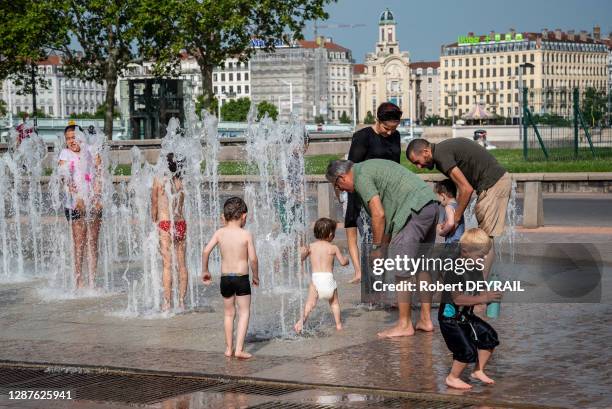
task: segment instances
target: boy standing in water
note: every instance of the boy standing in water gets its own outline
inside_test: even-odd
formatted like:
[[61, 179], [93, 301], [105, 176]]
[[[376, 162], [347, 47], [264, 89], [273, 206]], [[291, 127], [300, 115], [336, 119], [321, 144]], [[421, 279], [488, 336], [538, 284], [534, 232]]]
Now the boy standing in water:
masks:
[[335, 236], [336, 222], [328, 218], [321, 218], [316, 221], [314, 228], [314, 235], [317, 240], [308, 246], [301, 249], [301, 257], [303, 261], [310, 256], [312, 271], [312, 277], [307, 300], [305, 306], [302, 318], [295, 324], [294, 328], [297, 333], [301, 332], [304, 324], [310, 313], [316, 305], [318, 298], [324, 299], [328, 299], [335, 321], [337, 330], [342, 330], [339, 300], [338, 297], [337, 284], [333, 276], [333, 268], [334, 260], [336, 257], [342, 266], [348, 265], [349, 261], [341, 252], [337, 246], [331, 243]]
[[187, 226], [183, 214], [184, 196], [182, 178], [182, 161], [175, 160], [174, 153], [169, 153], [166, 158], [169, 175], [165, 175], [161, 178], [154, 177], [151, 200], [151, 210], [153, 222], [157, 225], [159, 232], [160, 250], [163, 262], [163, 274], [162, 278], [164, 290], [162, 311], [168, 311], [171, 305], [172, 283], [173, 250], [178, 264], [179, 292], [178, 308], [183, 309], [187, 287], [188, 275], [186, 264], [186, 234]]
[[[233, 197], [224, 202], [223, 215], [225, 226], [216, 231], [211, 239], [204, 249], [202, 257], [202, 280], [207, 286], [211, 281], [211, 275], [208, 268], [209, 256], [215, 246], [219, 246], [221, 254], [221, 276], [220, 289], [224, 304], [224, 323], [226, 347], [225, 356], [229, 357], [233, 355], [241, 359], [250, 359], [252, 355], [244, 351], [244, 342], [248, 327], [250, 312], [251, 290], [249, 280], [249, 266], [253, 275], [252, 280], [253, 286], [259, 286], [258, 262], [252, 234], [244, 229], [248, 210], [245, 202], [240, 197]], [[238, 319], [235, 352], [233, 350], [233, 327], [236, 311], [238, 307]]]
[[[447, 346], [453, 355], [453, 362], [450, 372], [445, 381], [447, 386], [458, 389], [470, 389], [471, 385], [459, 378], [469, 363], [475, 363], [475, 367], [470, 378], [479, 380], [487, 384], [493, 384], [494, 380], [485, 374], [484, 369], [494, 350], [499, 344], [497, 333], [489, 324], [475, 315], [473, 310], [475, 305], [501, 300], [501, 292], [483, 292], [476, 294], [458, 290], [443, 292], [438, 316], [440, 329]], [[492, 240], [484, 230], [477, 228], [472, 228], [465, 232], [460, 240], [461, 258], [474, 260], [484, 268], [484, 261], [492, 246]], [[469, 270], [462, 274], [451, 271], [446, 272], [444, 283], [464, 288], [466, 281], [483, 280], [483, 271], [476, 267], [471, 271]]]

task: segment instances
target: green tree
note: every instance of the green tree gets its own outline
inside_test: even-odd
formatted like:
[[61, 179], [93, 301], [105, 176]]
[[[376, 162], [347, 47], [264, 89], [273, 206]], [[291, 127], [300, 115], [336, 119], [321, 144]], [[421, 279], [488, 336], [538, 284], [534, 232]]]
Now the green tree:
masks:
[[[19, 118], [23, 121], [25, 117], [29, 118], [33, 118], [35, 114], [23, 111], [19, 111], [18, 114]], [[37, 110], [36, 113], [36, 117], [39, 118], [49, 118], [49, 117], [45, 112], [41, 110]]]
[[587, 123], [593, 126], [601, 122], [605, 115], [607, 103], [605, 92], [599, 91], [592, 87], [590, 87], [585, 89], [581, 108], [581, 112], [584, 119]]
[[251, 103], [250, 98], [245, 97], [234, 100], [231, 100], [224, 103], [221, 109], [221, 117], [223, 121], [240, 122], [246, 122], [250, 107]]
[[60, 27], [53, 23], [58, 19], [57, 9], [35, 0], [12, 0], [0, 2], [0, 82], [6, 79], [10, 79], [19, 87], [17, 93], [24, 95], [33, 93], [35, 88], [47, 88], [48, 84], [43, 77], [38, 75], [36, 63], [47, 58], [53, 50], [57, 48], [62, 39]]
[[427, 115], [423, 120], [423, 125], [428, 126], [434, 125], [438, 125], [440, 122], [442, 118], [440, 116], [436, 115]]
[[196, 113], [201, 119], [201, 112], [206, 109], [209, 113], [215, 116], [218, 116], [218, 100], [214, 96], [212, 102], [208, 108], [205, 107], [204, 97], [203, 95], [199, 95], [196, 99], [195, 105]]
[[317, 115], [316, 117], [315, 115], [314, 122], [317, 124], [324, 124], [326, 122], [324, 116], [322, 115]]
[[7, 113], [8, 112], [6, 104], [4, 100], [0, 100], [0, 116], [5, 116]]
[[[106, 105], [106, 103], [104, 103], [97, 107], [97, 108], [94, 114], [93, 113], [93, 118], [100, 119], [105, 118], [107, 110]], [[120, 113], [116, 107], [114, 105], [113, 110], [113, 118], [115, 119], [120, 118]]]
[[274, 120], [276, 120], [278, 116], [278, 112], [277, 107], [273, 104], [266, 101], [261, 101], [257, 106], [257, 113], [258, 111], [257, 119], [260, 120], [265, 114], [269, 114], [267, 115]]
[[339, 122], [343, 124], [349, 124], [352, 122], [348, 115], [347, 115], [346, 111], [343, 111], [343, 112], [339, 119]]
[[[109, 2], [105, 0], [39, 0], [40, 4], [57, 11], [59, 19], [46, 21], [45, 26], [58, 26], [62, 28], [63, 39], [59, 48], [65, 58], [64, 72], [66, 75], [106, 84], [104, 123], [104, 132], [110, 138], [112, 134], [114, 110], [114, 97], [119, 74], [133, 61], [139, 56], [139, 44], [143, 41], [141, 32], [135, 29], [134, 21], [140, 11], [140, 0], [116, 0]], [[152, 14], [152, 9], [148, 11], [147, 16]]]
[[364, 119], [364, 124], [373, 124], [375, 123], [375, 119], [371, 111], [367, 111], [366, 115]]
[[213, 103], [212, 74], [214, 67], [221, 65], [229, 57], [238, 56], [241, 61], [246, 61], [255, 50], [251, 45], [254, 38], [260, 39], [264, 50], [269, 51], [274, 49], [276, 41], [280, 39], [287, 41], [290, 36], [301, 39], [301, 33], [307, 21], [328, 18], [323, 8], [326, 4], [336, 0], [262, 0], [258, 1], [248, 0], [140, 0], [140, 6], [135, 12], [139, 16], [137, 27], [143, 33], [141, 37], [146, 56], [156, 61], [155, 69], [156, 73], [175, 73], [185, 52], [196, 59], [201, 72], [203, 88], [203, 104], [206, 109]]

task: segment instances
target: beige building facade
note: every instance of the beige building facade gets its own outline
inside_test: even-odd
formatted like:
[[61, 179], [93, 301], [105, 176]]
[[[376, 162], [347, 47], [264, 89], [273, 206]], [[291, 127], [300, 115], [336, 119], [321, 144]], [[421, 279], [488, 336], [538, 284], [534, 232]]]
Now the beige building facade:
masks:
[[603, 90], [607, 87], [607, 46], [584, 31], [577, 34], [573, 32], [549, 31], [545, 29], [540, 33], [519, 33], [512, 30], [508, 33], [492, 33], [475, 37], [472, 33], [459, 37], [457, 42], [442, 47], [440, 62], [440, 115], [445, 118], [460, 118], [474, 108], [476, 104], [483, 106], [488, 112], [507, 118], [509, 122], [517, 122], [520, 114], [520, 79], [533, 97], [528, 101], [534, 113], [558, 112], [571, 106], [571, 89], [592, 87]]
[[377, 106], [383, 102], [393, 102], [402, 109], [405, 118], [414, 118], [414, 106], [410, 100], [412, 93], [410, 82], [410, 60], [409, 53], [400, 51], [400, 46], [396, 34], [396, 23], [393, 13], [387, 9], [381, 15], [379, 20], [378, 39], [375, 51], [367, 54], [363, 66], [356, 67], [355, 78], [358, 112], [357, 121], [363, 123], [369, 111], [375, 117]]
[[433, 61], [427, 62], [422, 61], [410, 63], [412, 92], [411, 95], [413, 97], [415, 114], [414, 119], [415, 123], [421, 123], [427, 117], [431, 117], [435, 115], [439, 115], [440, 106], [439, 101], [440, 96], [439, 77], [439, 61]]

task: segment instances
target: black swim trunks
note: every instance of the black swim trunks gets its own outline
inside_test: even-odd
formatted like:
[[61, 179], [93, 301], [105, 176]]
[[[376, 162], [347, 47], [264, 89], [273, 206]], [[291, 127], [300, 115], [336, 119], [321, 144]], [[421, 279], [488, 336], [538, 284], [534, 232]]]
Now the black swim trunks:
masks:
[[250, 283], [248, 274], [243, 275], [221, 275], [220, 288], [221, 295], [225, 298], [229, 298], [235, 295], [240, 296], [251, 295], [251, 290]]
[[[444, 317], [440, 312], [439, 317], [439, 324], [441, 332], [448, 348], [453, 354], [453, 359], [465, 363], [473, 363], [477, 361], [478, 354], [477, 350], [492, 350], [499, 345], [498, 335], [494, 329], [486, 322], [475, 315], [470, 313], [465, 315], [460, 319]], [[441, 304], [441, 309], [444, 309], [445, 304]]]
[[[72, 221], [79, 220], [83, 216], [79, 210], [75, 209], [73, 209], [65, 208], [65, 216], [67, 221]], [[94, 210], [88, 213], [86, 219], [88, 220], [93, 219], [96, 217], [101, 217], [102, 215], [102, 211], [101, 209], [99, 210]]]

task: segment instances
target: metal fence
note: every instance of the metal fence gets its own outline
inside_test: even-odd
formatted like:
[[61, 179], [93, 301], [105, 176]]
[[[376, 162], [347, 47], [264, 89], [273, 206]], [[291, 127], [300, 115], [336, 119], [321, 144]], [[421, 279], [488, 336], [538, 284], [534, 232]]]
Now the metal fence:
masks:
[[609, 90], [592, 88], [567, 88], [549, 89], [523, 89], [523, 148], [525, 160], [565, 160], [603, 158], [612, 157], [612, 117], [610, 113], [611, 105]]

